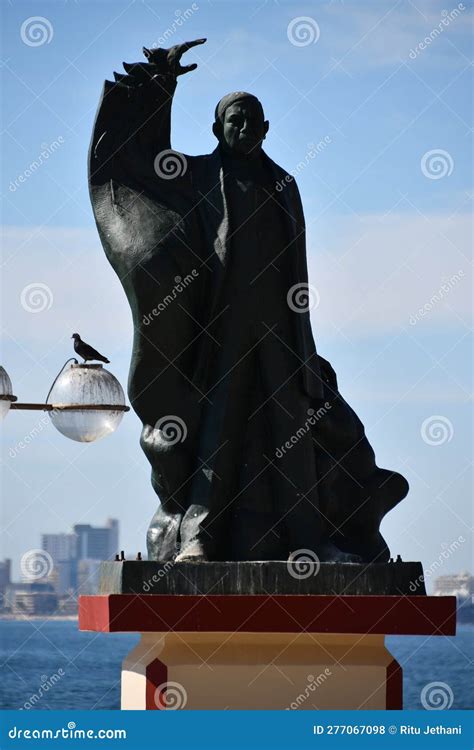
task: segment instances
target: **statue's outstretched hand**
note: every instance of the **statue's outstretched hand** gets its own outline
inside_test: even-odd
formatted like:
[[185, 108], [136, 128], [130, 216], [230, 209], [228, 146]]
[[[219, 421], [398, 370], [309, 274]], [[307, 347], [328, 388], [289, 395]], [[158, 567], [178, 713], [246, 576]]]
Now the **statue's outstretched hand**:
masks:
[[182, 55], [191, 48], [206, 42], [206, 38], [202, 38], [173, 46], [169, 49], [161, 49], [163, 48], [151, 49], [143, 48], [143, 52], [149, 63], [157, 67], [157, 72], [164, 73], [171, 73], [177, 76], [187, 73], [197, 68], [197, 63], [183, 66], [180, 63]]
[[206, 42], [205, 38], [187, 42], [174, 46], [169, 49], [159, 48], [151, 49], [143, 48], [143, 52], [147, 60], [147, 63], [122, 63], [127, 75], [114, 73], [115, 79], [118, 83], [128, 86], [139, 86], [145, 84], [156, 76], [167, 74], [178, 76], [189, 72], [197, 68], [197, 63], [183, 66], [180, 63], [182, 55], [188, 50], [195, 46], [200, 45]]

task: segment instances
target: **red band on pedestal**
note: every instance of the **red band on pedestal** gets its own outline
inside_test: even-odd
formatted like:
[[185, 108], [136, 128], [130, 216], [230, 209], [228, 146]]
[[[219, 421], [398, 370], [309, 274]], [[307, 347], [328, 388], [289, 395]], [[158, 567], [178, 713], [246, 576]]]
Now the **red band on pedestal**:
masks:
[[456, 631], [456, 597], [414, 596], [395, 596], [259, 595], [149, 595], [120, 594], [116, 595], [81, 596], [79, 600], [79, 629], [103, 632], [277, 632], [293, 633], [306, 632], [400, 635], [454, 635]]

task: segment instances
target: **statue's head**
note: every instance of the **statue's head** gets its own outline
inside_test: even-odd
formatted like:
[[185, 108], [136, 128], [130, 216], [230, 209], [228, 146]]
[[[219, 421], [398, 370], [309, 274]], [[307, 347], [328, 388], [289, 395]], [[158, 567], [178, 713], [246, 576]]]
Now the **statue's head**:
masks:
[[213, 131], [222, 148], [229, 153], [248, 158], [254, 158], [258, 156], [269, 128], [269, 122], [265, 120], [263, 108], [257, 97], [245, 92], [234, 92], [223, 97], [218, 104], [215, 111], [215, 121], [213, 127]]

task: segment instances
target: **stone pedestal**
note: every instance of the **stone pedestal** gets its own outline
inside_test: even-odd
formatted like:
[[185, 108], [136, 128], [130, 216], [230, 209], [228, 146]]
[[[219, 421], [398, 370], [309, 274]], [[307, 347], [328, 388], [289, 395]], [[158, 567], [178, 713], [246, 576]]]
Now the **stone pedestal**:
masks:
[[385, 647], [383, 636], [342, 635], [337, 634], [239, 633], [143, 633], [138, 645], [122, 663], [121, 709], [161, 710], [166, 709], [272, 709], [304, 710], [327, 709], [398, 709], [402, 707], [402, 671]]
[[[101, 632], [141, 632], [141, 641], [124, 661], [122, 672], [122, 708], [147, 710], [202, 709], [402, 709], [402, 670], [385, 647], [384, 636], [391, 634], [453, 635], [455, 631], [456, 597], [396, 594], [349, 595], [337, 592], [332, 594], [292, 593], [210, 593], [206, 590], [201, 593], [172, 594], [116, 593], [80, 597], [79, 629]], [[132, 584], [119, 576], [111, 588], [127, 588]], [[253, 581], [256, 591], [263, 585], [261, 571]], [[237, 580], [230, 574], [230, 589]], [[355, 575], [350, 565], [349, 578]]]

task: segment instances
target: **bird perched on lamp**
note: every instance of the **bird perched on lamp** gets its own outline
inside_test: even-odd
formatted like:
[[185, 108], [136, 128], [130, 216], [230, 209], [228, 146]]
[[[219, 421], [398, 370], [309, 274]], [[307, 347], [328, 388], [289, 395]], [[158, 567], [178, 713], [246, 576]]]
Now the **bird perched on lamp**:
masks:
[[110, 361], [87, 343], [83, 341], [78, 333], [73, 333], [72, 337], [70, 337], [74, 339], [74, 350], [79, 356], [83, 358], [84, 362], [95, 360], [100, 361], [104, 363], [109, 363]]

